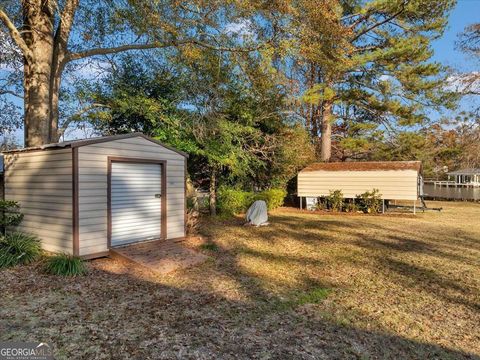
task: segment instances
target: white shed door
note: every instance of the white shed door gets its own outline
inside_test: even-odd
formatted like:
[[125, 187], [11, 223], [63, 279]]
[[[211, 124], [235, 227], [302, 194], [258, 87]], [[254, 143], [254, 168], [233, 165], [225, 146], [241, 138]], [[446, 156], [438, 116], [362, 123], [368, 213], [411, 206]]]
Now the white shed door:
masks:
[[111, 246], [116, 246], [141, 241], [159, 239], [161, 235], [161, 165], [149, 163], [112, 162], [111, 177]]

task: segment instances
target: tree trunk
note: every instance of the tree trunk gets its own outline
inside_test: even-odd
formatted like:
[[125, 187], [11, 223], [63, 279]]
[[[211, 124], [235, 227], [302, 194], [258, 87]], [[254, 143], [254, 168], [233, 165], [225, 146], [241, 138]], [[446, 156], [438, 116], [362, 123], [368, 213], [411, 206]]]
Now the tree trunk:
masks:
[[60, 74], [56, 74], [52, 75], [52, 80], [50, 92], [50, 107], [49, 130], [49, 142], [58, 142], [61, 134], [59, 130], [59, 97], [61, 78], [61, 71]]
[[58, 128], [59, 126], [59, 98], [61, 79], [62, 74], [64, 65], [63, 64], [64, 57], [63, 52], [59, 54], [59, 47], [57, 42], [53, 51], [52, 62], [53, 67], [51, 76], [50, 81], [50, 89], [49, 104], [50, 108], [49, 127], [49, 142], [58, 142], [60, 133]]
[[59, 98], [61, 82], [63, 71], [67, 62], [68, 46], [68, 40], [75, 15], [75, 11], [79, 3], [79, 0], [71, 0], [66, 5], [54, 35], [54, 45], [52, 57], [52, 72], [50, 82], [50, 124], [49, 122], [50, 141], [55, 142], [59, 141], [59, 138], [65, 129], [59, 130]]
[[331, 146], [332, 128], [332, 112], [333, 102], [329, 100], [323, 101], [323, 106], [321, 118], [321, 160], [325, 162], [329, 161], [331, 157], [331, 152], [332, 144]]
[[49, 1], [35, 0], [27, 4], [23, 3], [24, 32], [23, 37], [32, 54], [32, 58], [29, 62], [25, 62], [24, 79], [25, 98], [24, 105], [24, 111], [25, 123], [24, 127], [25, 139], [25, 146], [38, 146], [50, 142], [50, 133], [49, 124], [51, 112], [50, 111], [50, 86], [52, 67], [54, 7]]
[[210, 177], [209, 198], [210, 215], [213, 216], [217, 215], [216, 214], [216, 169], [212, 167]]
[[78, 0], [70, 0], [65, 3], [64, 10], [55, 30], [54, 30], [56, 2], [52, 0], [22, 0], [23, 16], [23, 28], [22, 37], [31, 54], [29, 59], [24, 61], [24, 138], [26, 147], [38, 146], [59, 140], [59, 97], [62, 74], [67, 61], [67, 44]]

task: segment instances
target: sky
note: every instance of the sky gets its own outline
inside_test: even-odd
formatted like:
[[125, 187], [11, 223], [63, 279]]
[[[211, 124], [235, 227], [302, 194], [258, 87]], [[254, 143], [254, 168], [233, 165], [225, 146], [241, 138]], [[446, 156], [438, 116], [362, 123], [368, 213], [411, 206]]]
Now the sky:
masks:
[[[456, 71], [465, 72], [480, 71], [479, 62], [474, 60], [471, 56], [463, 53], [455, 48], [455, 43], [458, 37], [458, 34], [462, 32], [467, 25], [480, 21], [480, 0], [458, 0], [457, 4], [450, 15], [447, 28], [445, 32], [441, 38], [435, 41], [432, 45], [434, 52], [433, 60], [439, 62], [452, 68]], [[462, 100], [460, 106], [460, 110], [468, 110], [479, 106], [480, 99], [471, 97], [467, 97]], [[20, 144], [23, 143], [23, 130], [19, 130], [14, 135]], [[78, 137], [77, 132], [72, 132], [72, 137]], [[234, 27], [232, 30], [237, 31], [242, 30]]]
[[[448, 22], [448, 26], [445, 32], [441, 38], [435, 41], [432, 45], [434, 52], [433, 60], [437, 61], [452, 68], [456, 71], [466, 73], [474, 71], [480, 71], [480, 63], [477, 59], [476, 62], [471, 55], [466, 54], [455, 48], [455, 43], [458, 39], [458, 34], [462, 32], [466, 26], [480, 22], [480, 0], [458, 0], [458, 3], [450, 15]], [[464, 98], [460, 101], [459, 108], [452, 115], [462, 110], [467, 111], [475, 109], [480, 106], [480, 100], [478, 96], [469, 96]], [[432, 116], [438, 117], [438, 113]]]
[[442, 37], [433, 43], [434, 55], [434, 60], [438, 61], [462, 72], [476, 71], [480, 70], [471, 57], [455, 49], [455, 42], [459, 33], [463, 31], [465, 27], [473, 23], [480, 21], [480, 0], [459, 0], [455, 8], [449, 18], [447, 29]]

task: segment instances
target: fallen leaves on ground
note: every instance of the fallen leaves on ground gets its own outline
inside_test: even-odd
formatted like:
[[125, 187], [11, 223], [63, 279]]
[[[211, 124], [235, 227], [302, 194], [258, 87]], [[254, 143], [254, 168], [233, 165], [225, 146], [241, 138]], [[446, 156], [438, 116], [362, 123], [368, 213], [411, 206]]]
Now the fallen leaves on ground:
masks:
[[210, 256], [211, 260], [199, 266], [164, 276], [159, 276], [117, 260], [101, 259], [89, 262], [89, 275], [70, 278], [45, 275], [37, 263], [0, 271], [0, 340], [43, 341], [53, 345], [57, 358], [100, 359], [213, 359], [261, 359], [278, 358], [319, 359], [478, 358], [480, 354], [480, 228], [480, 204], [452, 203], [431, 204], [445, 208], [441, 213], [426, 213], [415, 216], [350, 216], [314, 214], [286, 208], [272, 212], [270, 220], [271, 226], [258, 228], [241, 226], [241, 219], [225, 221], [205, 218], [201, 231], [203, 240], [193, 238], [185, 244]]

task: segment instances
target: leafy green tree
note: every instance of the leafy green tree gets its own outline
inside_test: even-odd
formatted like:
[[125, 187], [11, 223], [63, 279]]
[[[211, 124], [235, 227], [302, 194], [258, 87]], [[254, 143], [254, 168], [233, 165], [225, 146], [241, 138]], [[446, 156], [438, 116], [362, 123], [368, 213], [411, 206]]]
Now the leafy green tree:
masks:
[[460, 168], [474, 168], [480, 166], [480, 133], [478, 125], [478, 116], [476, 122], [472, 121], [471, 114], [465, 113], [451, 119], [442, 119], [434, 125], [423, 127], [414, 132], [410, 131], [397, 132], [380, 143], [372, 153], [370, 159], [377, 160], [407, 160], [416, 159], [422, 161], [423, 172], [425, 177], [433, 177], [440, 180], [446, 176], [445, 169], [452, 170]]
[[[267, 188], [271, 186], [283, 186], [296, 171], [312, 159], [308, 135], [302, 128], [287, 121], [283, 111], [286, 107], [282, 90], [278, 88], [274, 74], [267, 72], [260, 58], [247, 54], [220, 53], [198, 47], [174, 52], [152, 64], [145, 58], [128, 56], [116, 63], [111, 74], [96, 84], [85, 82], [78, 87], [78, 95], [92, 105], [92, 110], [79, 116], [77, 121], [86, 121], [102, 134], [113, 134], [134, 131], [141, 131], [190, 154], [189, 171], [197, 185], [209, 187], [212, 213], [216, 210], [216, 190], [219, 185], [235, 183], [246, 188]], [[298, 145], [305, 150], [298, 152]]]
[[257, 173], [257, 182], [263, 187], [270, 187], [285, 188], [290, 181], [296, 178], [298, 171], [315, 161], [315, 150], [309, 134], [301, 124], [287, 124], [278, 131], [275, 137], [275, 146], [270, 157], [267, 161], [267, 166]]
[[17, 202], [9, 200], [0, 200], [0, 231], [2, 235], [6, 235], [7, 228], [18, 226], [23, 219], [23, 215], [20, 210], [20, 206]]
[[[246, 0], [242, 1], [193, 0], [189, 2], [175, 1], [155, 1], [141, 0], [131, 1], [103, 0], [99, 1], [87, 0], [2, 0], [0, 7], [0, 39], [7, 39], [0, 45], [0, 60], [18, 71], [16, 84], [5, 83], [2, 92], [14, 93], [24, 101], [25, 146], [34, 146], [56, 141], [62, 133], [60, 105], [62, 85], [66, 73], [78, 70], [79, 66], [88, 66], [90, 60], [123, 52], [196, 46], [223, 51], [249, 51], [252, 44], [246, 36], [241, 39], [228, 32], [228, 25], [248, 22], [252, 28], [261, 29], [270, 23], [264, 18], [270, 16], [272, 4]], [[258, 32], [257, 41], [262, 33]]]
[[184, 94], [182, 88], [185, 84], [185, 79], [171, 71], [168, 67], [157, 64], [155, 68], [149, 67], [142, 61], [130, 56], [125, 56], [115, 66], [111, 73], [99, 82], [93, 84], [89, 81], [82, 82], [77, 89], [77, 96], [83, 99], [86, 104], [90, 104], [89, 111], [78, 115], [75, 121], [80, 122], [86, 122], [92, 126], [95, 132], [105, 135], [110, 135], [134, 132], [140, 132], [188, 152], [192, 152], [192, 144], [188, 141], [187, 133], [189, 112], [181, 108], [181, 104], [184, 99]]
[[266, 166], [266, 162], [275, 147], [275, 131], [273, 125], [278, 119], [277, 111], [282, 102], [277, 102], [280, 96], [274, 88], [274, 82], [267, 79], [269, 75], [262, 71], [260, 62], [251, 54], [222, 54], [205, 50], [180, 54], [178, 62], [183, 65], [183, 71], [187, 72], [189, 81], [186, 90], [188, 105], [193, 111], [192, 135], [198, 145], [195, 155], [199, 161], [192, 161], [192, 171], [200, 179], [202, 174], [208, 178], [210, 197], [210, 210], [213, 215], [216, 210], [216, 190], [220, 183], [254, 184], [258, 172]]

